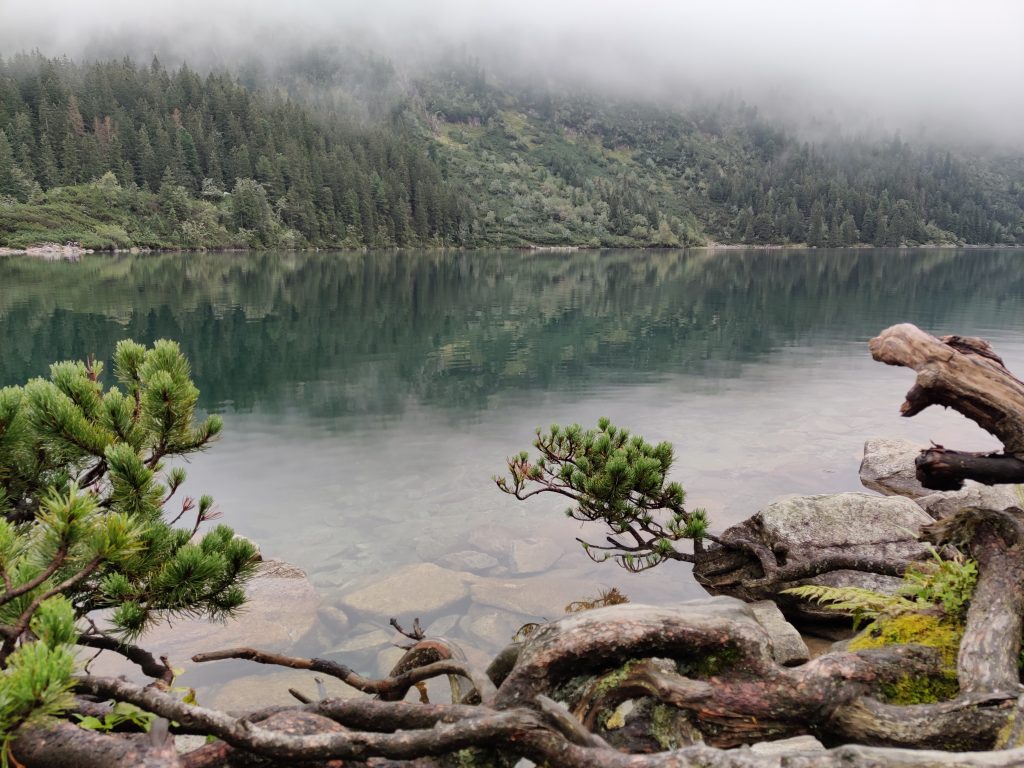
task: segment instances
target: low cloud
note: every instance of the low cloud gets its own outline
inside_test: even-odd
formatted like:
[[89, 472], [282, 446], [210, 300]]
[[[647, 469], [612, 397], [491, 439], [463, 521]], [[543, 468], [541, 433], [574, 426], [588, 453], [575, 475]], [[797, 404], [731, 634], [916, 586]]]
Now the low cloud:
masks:
[[0, 50], [6, 55], [36, 48], [49, 55], [112, 59], [128, 54], [144, 60], [154, 52], [171, 61], [187, 60], [195, 66], [226, 66], [254, 56], [271, 61], [309, 45], [354, 45], [377, 50], [407, 69], [438, 54], [456, 52], [477, 58], [490, 74], [563, 86], [581, 84], [599, 90], [679, 102], [692, 99], [741, 98], [774, 117], [807, 122], [823, 119], [855, 131], [879, 129], [942, 139], [952, 136], [1024, 149], [1024, 87], [1023, 3], [1007, 0], [944, 1], [820, 0], [686, 2], [663, 0], [630, 3], [522, 0], [516, 4], [489, 0], [381, 0], [371, 3], [341, 0], [337, 2], [242, 0], [100, 0], [93, 2], [0, 0]]

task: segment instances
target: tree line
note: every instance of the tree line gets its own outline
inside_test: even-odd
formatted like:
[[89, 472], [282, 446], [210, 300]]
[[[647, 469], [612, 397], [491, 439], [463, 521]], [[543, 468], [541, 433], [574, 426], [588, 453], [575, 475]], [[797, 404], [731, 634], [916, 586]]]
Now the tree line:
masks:
[[0, 244], [19, 246], [43, 240], [79, 240], [94, 247], [289, 247], [492, 246], [673, 247], [708, 243], [799, 244], [829, 247], [1024, 243], [1024, 159], [889, 140], [832, 137], [812, 143], [759, 117], [756, 110], [734, 103], [701, 104], [683, 112], [647, 104], [498, 80], [472, 60], [444, 60], [409, 77], [388, 61], [348, 51], [313, 51], [294, 56], [273, 70], [239, 65], [240, 76], [122, 60], [81, 64], [31, 54], [0, 60]]
[[225, 73], [201, 75], [185, 66], [169, 72], [157, 59], [143, 68], [128, 59], [84, 64], [26, 54], [0, 63], [0, 194], [19, 202], [48, 200], [44, 195], [55, 188], [87, 184], [107, 176], [107, 189], [135, 189], [143, 194], [115, 201], [122, 207], [140, 207], [128, 221], [155, 242], [197, 240], [187, 225], [208, 227], [197, 239], [227, 232], [252, 245], [297, 244], [375, 246], [462, 242], [467, 235], [465, 202], [447, 185], [437, 166], [411, 138], [385, 125], [364, 128], [341, 119], [325, 120], [284, 98], [249, 91]]

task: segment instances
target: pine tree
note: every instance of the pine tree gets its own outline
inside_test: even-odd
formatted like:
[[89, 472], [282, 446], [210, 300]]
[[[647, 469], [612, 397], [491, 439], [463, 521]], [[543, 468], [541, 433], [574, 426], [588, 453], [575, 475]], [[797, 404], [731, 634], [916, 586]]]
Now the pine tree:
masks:
[[546, 492], [570, 499], [574, 505], [565, 511], [567, 515], [582, 522], [603, 522], [610, 533], [595, 545], [579, 539], [587, 555], [597, 562], [612, 560], [630, 571], [646, 570], [669, 560], [693, 561], [694, 555], [676, 548], [675, 542], [690, 539], [698, 552], [708, 528], [707, 512], [702, 509], [687, 510], [684, 506], [685, 492], [678, 482], [669, 482], [667, 476], [674, 459], [673, 446], [666, 442], [653, 445], [601, 417], [596, 429], [583, 430], [578, 424], [567, 426], [552, 425], [549, 431], [537, 430], [534, 445], [539, 454], [532, 461], [525, 450], [507, 460], [508, 477], [494, 477], [498, 489], [519, 499]]
[[139, 130], [138, 134], [136, 163], [135, 167], [136, 173], [135, 177], [140, 186], [147, 187], [154, 191], [158, 189], [163, 170], [159, 165], [155, 152], [150, 141], [149, 134], [144, 124]]
[[860, 236], [864, 241], [869, 243], [874, 241], [877, 224], [877, 218], [874, 210], [869, 208], [864, 212], [863, 223], [860, 232]]
[[203, 175], [196, 146], [192, 136], [186, 129], [181, 128], [177, 134], [179, 152], [178, 165], [182, 168], [188, 188], [194, 191], [199, 189]]
[[[158, 341], [149, 349], [128, 340], [118, 343], [114, 357], [118, 386], [105, 390], [101, 383], [102, 364], [94, 362], [64, 362], [51, 365], [49, 380], [36, 379], [21, 387], [0, 388], [0, 568], [7, 586], [0, 588], [0, 731], [4, 748], [16, 729], [60, 712], [70, 704], [68, 693], [75, 664], [71, 645], [101, 640], [121, 649], [162, 616], [186, 615], [220, 618], [232, 615], [245, 601], [243, 586], [254, 570], [255, 547], [222, 525], [196, 539], [196, 531], [215, 516], [210, 497], [184, 498], [177, 513], [168, 507], [185, 480], [184, 470], [167, 466], [170, 459], [202, 450], [221, 432], [222, 423], [216, 415], [194, 424], [198, 393], [190, 378], [188, 363], [175, 342]], [[86, 628], [82, 618], [99, 608], [110, 611], [111, 631]], [[173, 526], [183, 516], [188, 521], [184, 529]]]

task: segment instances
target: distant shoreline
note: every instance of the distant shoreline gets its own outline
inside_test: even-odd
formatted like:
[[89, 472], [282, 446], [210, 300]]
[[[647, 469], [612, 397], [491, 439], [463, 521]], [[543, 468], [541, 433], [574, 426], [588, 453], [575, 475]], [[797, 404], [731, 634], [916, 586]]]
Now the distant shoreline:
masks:
[[106, 249], [93, 249], [47, 244], [25, 248], [0, 247], [0, 256], [30, 256], [47, 260], [78, 260], [84, 255], [142, 255], [160, 253], [258, 253], [268, 251], [365, 253], [372, 251], [453, 251], [469, 253], [487, 251], [521, 251], [525, 253], [567, 253], [615, 250], [670, 251], [755, 251], [794, 250], [820, 251], [829, 250], [940, 250], [944, 249], [973, 250], [1022, 250], [1024, 246], [1016, 244], [924, 244], [893, 246], [874, 246], [861, 244], [848, 246], [810, 246], [805, 243], [783, 244], [746, 244], [714, 243], [700, 246], [657, 247], [647, 246], [539, 246], [535, 245], [519, 246], [423, 246], [401, 247], [389, 246], [378, 248], [361, 247], [259, 248], [217, 247], [169, 247], [159, 248], [141, 247]]

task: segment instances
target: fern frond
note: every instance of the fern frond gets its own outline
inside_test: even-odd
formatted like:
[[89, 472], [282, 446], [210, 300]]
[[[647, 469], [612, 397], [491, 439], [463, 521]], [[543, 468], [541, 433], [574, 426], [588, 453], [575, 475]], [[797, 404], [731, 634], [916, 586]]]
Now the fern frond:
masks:
[[827, 609], [852, 615], [857, 622], [866, 618], [874, 618], [880, 615], [896, 615], [912, 612], [918, 612], [933, 606], [911, 600], [899, 595], [888, 595], [857, 587], [835, 587], [819, 585], [804, 585], [783, 590], [784, 593], [815, 602]]

